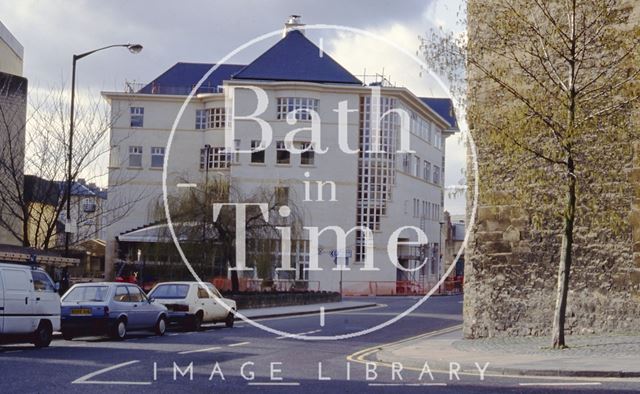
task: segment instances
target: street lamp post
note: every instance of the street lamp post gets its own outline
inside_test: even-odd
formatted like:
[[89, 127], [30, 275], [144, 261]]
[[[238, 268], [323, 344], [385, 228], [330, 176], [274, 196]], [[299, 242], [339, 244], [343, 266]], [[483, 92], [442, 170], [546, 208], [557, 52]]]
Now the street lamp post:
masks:
[[93, 50], [77, 55], [73, 54], [72, 71], [71, 92], [70, 115], [69, 143], [68, 150], [68, 159], [66, 197], [66, 212], [65, 235], [65, 256], [69, 258], [69, 248], [71, 229], [71, 209], [70, 204], [72, 188], [73, 168], [72, 170], [73, 147], [74, 123], [75, 88], [76, 70], [76, 65], [77, 61], [96, 52], [115, 47], [126, 47], [130, 52], [135, 54], [140, 52], [143, 47], [139, 44], [115, 44]]

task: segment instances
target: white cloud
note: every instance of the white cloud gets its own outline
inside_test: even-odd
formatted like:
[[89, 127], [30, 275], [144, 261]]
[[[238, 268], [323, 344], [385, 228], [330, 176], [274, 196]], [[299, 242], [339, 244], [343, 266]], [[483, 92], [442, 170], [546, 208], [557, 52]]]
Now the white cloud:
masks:
[[[350, 33], [339, 33], [336, 38], [329, 41], [328, 51], [333, 58], [354, 74], [360, 78], [362, 74], [384, 74], [394, 85], [405, 87], [418, 96], [447, 97], [446, 91], [440, 87], [438, 82], [417, 64], [415, 60], [405, 54], [392, 45], [378, 39], [360, 34]], [[410, 54], [415, 54], [420, 44], [419, 35], [427, 30], [435, 22], [426, 22], [414, 26], [396, 23], [375, 29], [367, 30], [394, 43], [402, 48]], [[447, 138], [446, 145], [445, 185], [458, 185], [463, 177], [462, 172], [466, 165], [466, 151], [462, 142], [458, 135]], [[460, 214], [465, 212], [465, 196], [459, 196], [451, 199], [445, 192], [445, 208], [454, 214]], [[439, 12], [451, 12], [448, 9], [430, 6], [423, 16], [430, 19]], [[455, 16], [447, 15], [433, 19], [447, 23], [455, 21]], [[464, 128], [465, 124], [462, 118], [464, 114], [457, 117]], [[366, 83], [374, 81], [368, 77]]]

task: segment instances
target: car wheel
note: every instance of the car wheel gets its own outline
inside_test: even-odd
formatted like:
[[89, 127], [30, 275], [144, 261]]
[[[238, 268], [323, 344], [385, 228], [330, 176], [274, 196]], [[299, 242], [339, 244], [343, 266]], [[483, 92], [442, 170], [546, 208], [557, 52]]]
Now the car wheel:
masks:
[[47, 322], [41, 322], [38, 327], [35, 333], [34, 332], [34, 337], [33, 344], [38, 348], [48, 347], [52, 340], [53, 332], [51, 324]]
[[113, 327], [112, 330], [111, 336], [113, 339], [122, 340], [126, 337], [127, 331], [126, 321], [123, 319], [119, 319]]
[[235, 325], [234, 324], [235, 316], [233, 312], [230, 312], [227, 316], [225, 320], [225, 323], [226, 327], [231, 328]]
[[193, 318], [191, 325], [192, 332], [193, 331], [200, 331], [201, 329], [203, 319], [203, 315], [202, 312], [198, 312]]
[[156, 334], [156, 335], [161, 336], [165, 335], [167, 324], [165, 316], [161, 316], [158, 320], [155, 326], [154, 330]]
[[73, 340], [74, 336], [73, 333], [67, 330], [63, 330], [62, 332], [62, 336], [65, 340], [69, 341]]

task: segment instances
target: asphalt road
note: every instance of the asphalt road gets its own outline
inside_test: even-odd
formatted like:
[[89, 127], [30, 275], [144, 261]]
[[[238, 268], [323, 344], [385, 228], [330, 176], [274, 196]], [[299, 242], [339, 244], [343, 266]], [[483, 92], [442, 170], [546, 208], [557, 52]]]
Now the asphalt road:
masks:
[[[394, 377], [390, 368], [382, 366], [366, 365], [353, 359], [353, 355], [364, 349], [461, 324], [461, 297], [433, 297], [412, 314], [389, 326], [366, 335], [338, 341], [303, 341], [274, 335], [245, 323], [238, 323], [231, 330], [219, 325], [195, 333], [172, 330], [162, 338], [146, 333], [130, 333], [128, 340], [116, 342], [101, 338], [83, 338], [72, 341], [55, 340], [49, 348], [38, 350], [29, 345], [11, 345], [0, 347], [0, 393], [59, 392], [219, 392], [329, 393], [396, 392], [465, 392], [474, 393], [519, 392], [529, 393], [565, 391], [582, 392], [640, 391], [640, 380], [551, 379], [524, 377], [485, 377], [482, 381], [478, 375], [459, 375], [459, 380], [447, 373], [432, 371], [433, 379], [426, 373], [421, 376], [419, 371], [404, 370]], [[379, 306], [365, 309], [324, 314], [324, 326], [319, 315], [263, 319], [261, 323], [276, 329], [298, 334], [329, 336], [350, 333], [369, 328], [390, 319], [417, 301], [415, 297], [369, 297], [364, 300], [377, 302]]]

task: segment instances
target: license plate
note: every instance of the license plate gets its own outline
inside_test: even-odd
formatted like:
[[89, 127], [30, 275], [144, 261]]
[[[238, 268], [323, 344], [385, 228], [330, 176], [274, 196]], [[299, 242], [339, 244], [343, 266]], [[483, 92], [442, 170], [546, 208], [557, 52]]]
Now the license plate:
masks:
[[92, 314], [91, 309], [82, 308], [80, 309], [72, 309], [71, 311], [71, 315], [78, 316], [83, 316], [90, 315]]

